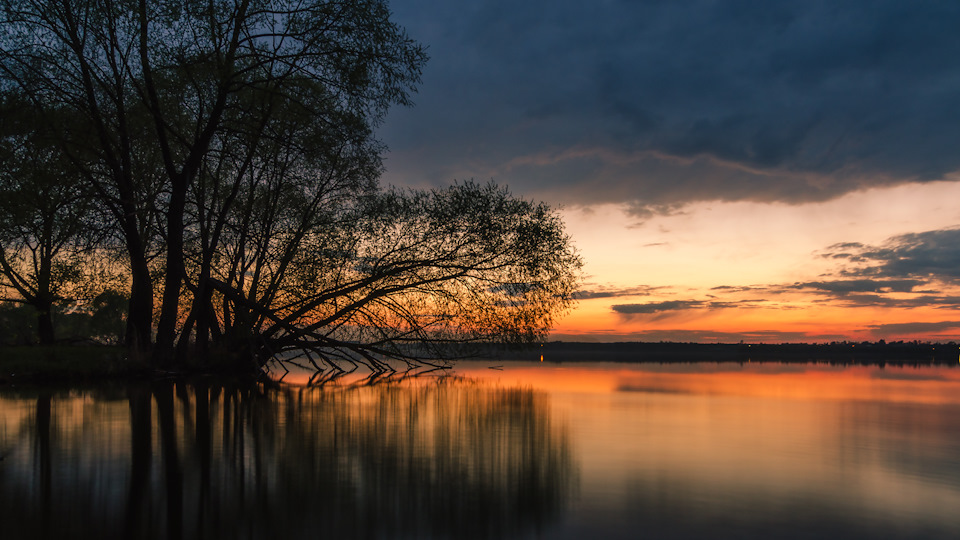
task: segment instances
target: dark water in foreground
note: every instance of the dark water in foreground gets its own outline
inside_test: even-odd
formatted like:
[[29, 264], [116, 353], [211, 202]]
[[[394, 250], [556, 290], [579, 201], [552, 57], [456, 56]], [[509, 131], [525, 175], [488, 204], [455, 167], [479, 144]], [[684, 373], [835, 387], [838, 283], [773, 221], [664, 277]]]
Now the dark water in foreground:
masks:
[[425, 378], [367, 386], [353, 378], [324, 388], [240, 386], [203, 381], [55, 390], [0, 387], [0, 536], [4, 538], [650, 538], [960, 538], [960, 369], [713, 364], [656, 365], [507, 363], [497, 370], [488, 363], [460, 363], [454, 373], [462, 377]]

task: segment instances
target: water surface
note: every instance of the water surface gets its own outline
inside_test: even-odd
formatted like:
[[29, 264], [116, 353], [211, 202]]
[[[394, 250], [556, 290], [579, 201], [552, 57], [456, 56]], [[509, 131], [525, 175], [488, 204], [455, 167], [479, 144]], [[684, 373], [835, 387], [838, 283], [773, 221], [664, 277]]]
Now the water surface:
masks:
[[422, 538], [633, 538], [637, 537], [804, 538], [959, 538], [960, 528], [960, 370], [952, 368], [839, 367], [790, 364], [638, 364], [458, 363], [454, 377], [422, 377], [371, 385], [355, 375], [317, 387], [300, 386], [310, 378], [291, 374], [281, 387], [224, 384], [209, 380], [59, 389], [0, 388], [0, 534], [5, 538]]

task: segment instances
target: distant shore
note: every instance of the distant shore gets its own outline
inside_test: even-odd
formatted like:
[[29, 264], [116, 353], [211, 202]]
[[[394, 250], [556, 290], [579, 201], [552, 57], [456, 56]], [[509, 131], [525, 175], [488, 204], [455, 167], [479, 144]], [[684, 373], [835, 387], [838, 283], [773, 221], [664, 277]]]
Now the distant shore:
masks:
[[768, 362], [852, 364], [867, 365], [960, 365], [960, 347], [957, 343], [881, 342], [810, 344], [749, 344], [648, 342], [594, 343], [572, 342], [550, 342], [531, 350], [504, 354], [503, 358], [513, 358], [527, 360], [541, 360], [555, 362], [656, 362], [660, 363], [683, 362]]
[[95, 381], [109, 379], [122, 379], [147, 376], [150, 372], [147, 367], [127, 360], [125, 348], [117, 346], [87, 345], [53, 345], [45, 346], [36, 345], [32, 346], [0, 346], [0, 385], [22, 382], [62, 382]]
[[[960, 343], [882, 342], [811, 344], [749, 344], [650, 342], [592, 343], [578, 342], [548, 342], [540, 346], [511, 350], [500, 350], [479, 355], [483, 358], [511, 361], [656, 363], [733, 362], [825, 363], [841, 365], [960, 366]], [[146, 365], [128, 361], [123, 347], [89, 346], [24, 346], [20, 347], [0, 347], [0, 385], [22, 382], [45, 382], [90, 381], [108, 379], [150, 378], [158, 374]]]

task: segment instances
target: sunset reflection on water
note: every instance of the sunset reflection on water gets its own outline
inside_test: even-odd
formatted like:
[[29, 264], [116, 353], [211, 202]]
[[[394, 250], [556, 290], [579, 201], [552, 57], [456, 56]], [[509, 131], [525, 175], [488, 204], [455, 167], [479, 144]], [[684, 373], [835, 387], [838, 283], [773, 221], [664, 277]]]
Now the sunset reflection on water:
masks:
[[640, 529], [651, 535], [814, 538], [825, 534], [867, 538], [958, 537], [960, 525], [953, 512], [960, 507], [960, 370], [946, 367], [927, 368], [796, 364], [547, 364], [505, 364], [503, 372], [466, 365], [460, 372], [506, 386], [527, 384], [552, 396], [554, 415], [569, 421], [581, 476], [580, 497], [561, 536], [574, 538], [573, 530], [626, 538]]
[[[0, 400], [0, 520], [24, 537], [88, 538], [129, 534], [149, 538], [240, 536], [254, 538], [335, 536], [339, 537], [528, 538], [636, 537], [640, 530], [645, 536], [747, 538], [960, 538], [955, 512], [960, 502], [960, 369], [775, 364], [620, 364], [504, 362], [461, 362], [451, 371], [370, 385], [362, 373], [332, 380], [322, 388], [287, 383], [278, 388], [222, 385], [203, 381], [64, 390], [3, 388]], [[284, 381], [305, 383], [310, 377], [293, 374]]]

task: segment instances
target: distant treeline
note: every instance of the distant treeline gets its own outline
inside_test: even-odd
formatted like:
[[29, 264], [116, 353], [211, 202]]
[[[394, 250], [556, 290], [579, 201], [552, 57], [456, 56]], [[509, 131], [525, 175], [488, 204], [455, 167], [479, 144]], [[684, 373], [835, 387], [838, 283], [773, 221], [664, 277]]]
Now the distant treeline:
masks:
[[656, 363], [713, 362], [815, 362], [836, 364], [883, 365], [960, 365], [960, 347], [957, 343], [889, 342], [835, 342], [823, 344], [794, 343], [774, 344], [746, 344], [650, 342], [592, 343], [566, 342], [550, 342], [530, 351], [499, 353], [499, 357], [528, 360], [542, 360], [552, 362], [652, 362]]

